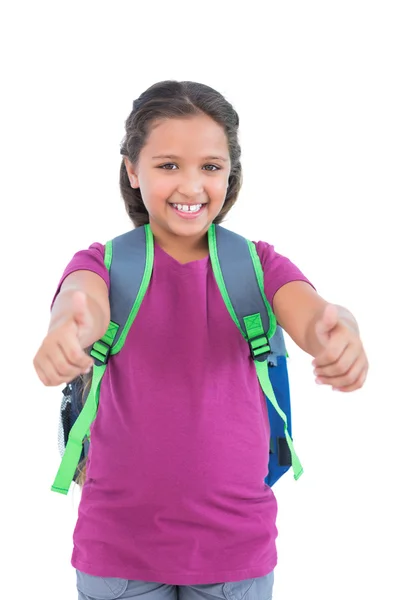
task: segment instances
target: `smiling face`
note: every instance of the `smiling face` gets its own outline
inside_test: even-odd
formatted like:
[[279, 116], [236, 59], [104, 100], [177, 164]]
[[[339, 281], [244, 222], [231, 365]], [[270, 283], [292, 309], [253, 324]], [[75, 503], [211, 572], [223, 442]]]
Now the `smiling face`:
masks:
[[133, 166], [126, 157], [125, 163], [132, 188], [139, 188], [145, 206], [149, 214], [149, 220], [153, 233], [157, 239], [165, 241], [172, 238], [183, 237], [189, 242], [195, 243], [204, 238], [208, 229], [223, 207], [227, 191], [231, 165], [227, 139], [223, 128], [207, 115], [203, 114], [179, 119], [166, 119], [153, 124], [146, 142], [140, 153], [138, 163]]

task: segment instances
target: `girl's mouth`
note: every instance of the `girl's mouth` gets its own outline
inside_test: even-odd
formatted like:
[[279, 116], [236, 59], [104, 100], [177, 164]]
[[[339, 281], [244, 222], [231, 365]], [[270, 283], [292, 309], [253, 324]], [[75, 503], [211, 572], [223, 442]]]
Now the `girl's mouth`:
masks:
[[198, 215], [202, 213], [206, 204], [189, 204], [171, 203], [170, 205], [176, 214], [183, 218], [190, 219], [197, 217]]

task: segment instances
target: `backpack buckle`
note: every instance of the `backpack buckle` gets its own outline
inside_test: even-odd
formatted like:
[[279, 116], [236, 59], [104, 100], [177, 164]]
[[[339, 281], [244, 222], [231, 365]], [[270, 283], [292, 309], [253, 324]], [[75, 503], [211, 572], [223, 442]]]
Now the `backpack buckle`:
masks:
[[261, 362], [266, 361], [271, 353], [271, 349], [269, 340], [266, 334], [264, 333], [253, 337], [249, 339], [249, 343], [250, 351], [252, 359]]
[[107, 364], [111, 351], [111, 344], [109, 344], [102, 339], [96, 342], [95, 342], [89, 355], [94, 359], [95, 366], [102, 366]]

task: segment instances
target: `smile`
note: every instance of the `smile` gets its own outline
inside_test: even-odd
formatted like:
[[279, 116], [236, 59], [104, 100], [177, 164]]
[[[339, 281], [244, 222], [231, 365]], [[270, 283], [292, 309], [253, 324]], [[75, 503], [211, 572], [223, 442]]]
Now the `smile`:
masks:
[[180, 212], [189, 212], [194, 213], [199, 212], [204, 205], [202, 204], [189, 205], [187, 204], [177, 204], [173, 203], [175, 204], [171, 204], [171, 206]]
[[170, 205], [173, 210], [175, 214], [184, 219], [193, 219], [202, 214], [207, 204], [188, 204], [174, 203], [170, 203]]

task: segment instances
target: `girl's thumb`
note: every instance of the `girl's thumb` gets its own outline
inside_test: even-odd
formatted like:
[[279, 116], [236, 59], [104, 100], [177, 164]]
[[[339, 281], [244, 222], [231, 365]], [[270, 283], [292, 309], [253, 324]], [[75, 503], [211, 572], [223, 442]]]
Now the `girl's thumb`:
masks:
[[322, 344], [325, 345], [329, 339], [330, 332], [334, 329], [338, 322], [339, 318], [338, 310], [336, 306], [332, 304], [328, 304], [325, 309], [320, 319], [316, 325], [316, 332], [319, 339]]

